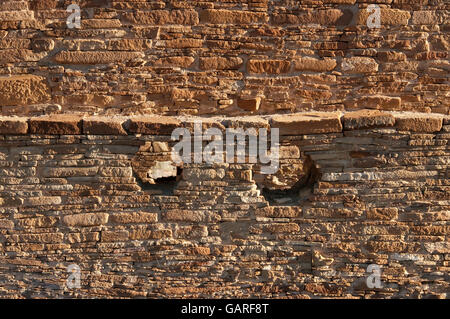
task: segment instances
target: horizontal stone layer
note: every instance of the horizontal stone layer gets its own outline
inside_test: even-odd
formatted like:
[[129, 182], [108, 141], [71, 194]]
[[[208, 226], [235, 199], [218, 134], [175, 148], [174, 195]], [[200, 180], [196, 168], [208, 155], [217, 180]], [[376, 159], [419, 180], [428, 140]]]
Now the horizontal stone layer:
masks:
[[384, 112], [376, 110], [359, 110], [359, 111], [343, 113], [337, 112], [317, 112], [267, 116], [231, 117], [222, 117], [210, 118], [192, 117], [188, 118], [182, 117], [158, 116], [154, 115], [146, 116], [114, 117], [70, 115], [59, 115], [35, 117], [0, 117], [0, 134], [5, 135], [37, 134], [50, 135], [131, 135], [135, 134], [158, 135], [170, 135], [175, 128], [186, 128], [192, 130], [197, 122], [202, 122], [202, 129], [213, 127], [223, 130], [227, 128], [279, 128], [281, 135], [321, 134], [326, 133], [336, 133], [348, 130], [353, 130], [382, 127], [394, 127], [401, 131], [407, 131], [429, 133], [441, 131], [443, 124], [448, 123], [450, 117], [438, 114], [423, 113], [397, 112]]

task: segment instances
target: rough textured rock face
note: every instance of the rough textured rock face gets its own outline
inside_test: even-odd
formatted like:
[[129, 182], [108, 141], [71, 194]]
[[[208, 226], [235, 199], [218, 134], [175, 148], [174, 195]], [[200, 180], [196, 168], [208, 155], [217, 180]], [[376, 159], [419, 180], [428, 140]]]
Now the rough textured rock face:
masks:
[[[59, 113], [106, 114], [228, 115], [273, 114], [283, 112], [354, 110], [367, 108], [380, 110], [449, 113], [448, 90], [449, 55], [448, 4], [445, 0], [421, 1], [408, 0], [370, 1], [345, 0], [297, 1], [259, 0], [253, 1], [76, 1], [81, 10], [81, 28], [68, 29], [66, 22], [71, 13], [66, 11], [70, 1], [33, 1], [3, 1], [0, 5], [0, 104], [2, 114], [29, 115]], [[380, 8], [380, 28], [370, 28], [366, 22], [371, 18], [370, 4], [378, 4]], [[19, 94], [9, 91], [8, 84], [21, 86]], [[38, 76], [40, 80], [30, 80], [30, 75]], [[28, 80], [19, 80], [26, 74]]]
[[[283, 0], [203, 1], [143, 0], [115, 1], [79, 0], [81, 28], [69, 28], [69, 0], [4, 1], [0, 2], [0, 297], [12, 298], [65, 297], [216, 297], [343, 298], [426, 297], [449, 298], [450, 226], [450, 204], [449, 3], [444, 0]], [[176, 142], [170, 137], [175, 129], [194, 132], [199, 120], [203, 130], [242, 129], [237, 144], [247, 146], [262, 137], [260, 129], [280, 133], [277, 171], [265, 174], [264, 166], [247, 153], [244, 163], [178, 163], [171, 157]], [[367, 285], [370, 264], [381, 267], [380, 287]], [[380, 7], [380, 25], [372, 28], [368, 23], [373, 3]], [[72, 266], [79, 270], [80, 285], [74, 288], [68, 284]], [[194, 138], [190, 143], [194, 149], [199, 142]]]
[[[450, 118], [441, 116], [363, 110], [344, 114], [327, 114], [291, 115], [282, 122], [279, 115], [263, 118], [217, 118], [204, 122], [204, 126], [218, 129], [277, 126], [281, 131], [279, 172], [261, 177], [259, 163], [187, 164], [172, 169], [170, 152], [174, 143], [167, 132], [167, 127], [192, 128], [193, 119], [136, 117], [116, 119], [89, 117], [20, 118], [4, 117], [0, 119], [0, 182], [0, 297], [288, 297], [301, 298], [324, 297], [448, 297], [449, 229], [450, 208], [449, 159]], [[382, 267], [382, 288], [369, 289], [366, 283], [366, 269], [372, 263]], [[69, 289], [66, 282], [69, 275], [67, 266], [77, 264], [81, 272], [80, 288]]]

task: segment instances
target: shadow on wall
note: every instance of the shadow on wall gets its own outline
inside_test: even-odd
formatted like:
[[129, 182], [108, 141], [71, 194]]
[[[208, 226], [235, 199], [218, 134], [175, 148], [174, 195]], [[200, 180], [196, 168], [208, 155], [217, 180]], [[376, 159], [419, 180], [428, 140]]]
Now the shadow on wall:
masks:
[[306, 156], [303, 166], [304, 174], [299, 179], [291, 188], [283, 189], [272, 189], [263, 185], [258, 185], [262, 194], [270, 206], [295, 206], [307, 201], [309, 197], [313, 192], [316, 182], [320, 180], [321, 174], [319, 169], [310, 156]]

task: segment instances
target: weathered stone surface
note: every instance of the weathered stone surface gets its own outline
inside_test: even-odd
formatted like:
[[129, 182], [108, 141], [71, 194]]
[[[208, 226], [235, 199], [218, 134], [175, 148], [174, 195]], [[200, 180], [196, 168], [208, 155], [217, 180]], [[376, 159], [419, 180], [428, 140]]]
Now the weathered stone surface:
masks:
[[140, 223], [153, 223], [157, 222], [158, 217], [156, 213], [149, 213], [141, 212], [137, 213], [135, 212], [132, 212], [128, 213], [120, 213], [112, 215], [111, 214], [110, 220], [115, 223], [121, 224]]
[[392, 220], [397, 218], [398, 216], [398, 209], [393, 207], [394, 208], [377, 208], [371, 209], [367, 211], [367, 217], [368, 219], [381, 220]]
[[143, 53], [137, 52], [108, 51], [100, 52], [62, 51], [57, 53], [54, 58], [55, 62], [63, 64], [78, 64], [82, 65], [87, 64], [105, 64], [123, 62], [132, 61], [144, 57]]
[[422, 25], [429, 25], [438, 23], [438, 18], [435, 13], [434, 11], [422, 10], [418, 11], [413, 11], [412, 22], [413, 24]]
[[29, 123], [30, 134], [58, 135], [76, 135], [82, 133], [82, 119], [80, 116], [64, 115], [59, 115], [55, 116], [47, 116], [30, 118]]
[[18, 76], [4, 77], [0, 77], [0, 105], [4, 106], [15, 105], [23, 105], [41, 103], [50, 100], [50, 92], [46, 80], [42, 77], [31, 75], [16, 75]]
[[353, 18], [353, 14], [350, 10], [328, 9], [323, 10], [313, 10], [307, 13], [301, 14], [275, 14], [272, 19], [275, 24], [299, 24], [306, 25], [310, 24], [327, 25], [331, 25], [346, 26], [350, 24]]
[[200, 69], [205, 70], [220, 70], [233, 69], [237, 69], [243, 64], [243, 60], [239, 57], [203, 57], [205, 58], [200, 58], [199, 62], [200, 64]]
[[271, 117], [271, 128], [279, 128], [280, 135], [316, 134], [336, 132], [342, 132], [342, 126], [339, 113], [300, 113], [292, 115], [276, 115]]
[[287, 73], [290, 69], [290, 62], [282, 60], [249, 60], [247, 64], [247, 70], [249, 73], [260, 74], [265, 73], [270, 74], [274, 74]]
[[71, 227], [80, 226], [84, 227], [91, 226], [97, 226], [106, 224], [108, 221], [109, 215], [105, 213], [87, 213], [85, 214], [81, 214], [69, 215], [65, 216], [62, 220], [64, 224]]
[[[409, 11], [396, 9], [380, 8], [381, 17], [380, 22], [382, 25], [407, 25], [411, 15]], [[364, 10], [359, 10], [357, 20], [359, 24], [366, 25], [369, 17], [374, 11]]]
[[26, 134], [28, 131], [28, 120], [27, 118], [23, 118], [1, 117], [0, 115], [0, 134], [10, 135], [21, 134]]
[[158, 66], [165, 66], [165, 67], [169, 66], [173, 66], [184, 67], [186, 68], [190, 66], [194, 63], [195, 59], [195, 58], [188, 56], [180, 56], [178, 57], [172, 57], [162, 58], [155, 61], [155, 65]]
[[124, 19], [129, 22], [134, 24], [155, 25], [194, 25], [199, 22], [198, 13], [194, 10], [153, 10], [146, 12], [135, 12], [125, 13], [123, 16]]
[[128, 131], [132, 133], [137, 133], [153, 135], [171, 135], [174, 129], [180, 126], [181, 122], [175, 118], [171, 117], [161, 116], [146, 116], [148, 117], [140, 116], [132, 117], [130, 120]]
[[294, 62], [295, 69], [301, 71], [307, 71], [324, 72], [334, 70], [337, 64], [336, 60], [330, 58], [320, 59], [313, 58], [309, 57], [304, 57], [299, 59]]
[[16, 11], [0, 11], [0, 21], [15, 21], [30, 20], [34, 19], [34, 13], [33, 11], [25, 10], [18, 10]]
[[[449, 224], [449, 164], [450, 105], [448, 101], [449, 41], [445, 1], [410, 0], [206, 1], [97, 1], [81, 1], [81, 29], [69, 29], [67, 23], [66, 1], [48, 0], [0, 1], [0, 113], [0, 137], [0, 298], [245, 298], [448, 298]], [[255, 135], [238, 142], [235, 149], [247, 151], [238, 162], [220, 162], [174, 163], [171, 152], [176, 142], [170, 136], [174, 128], [190, 129], [201, 120], [203, 129], [216, 128], [225, 135], [227, 128], [258, 129], [280, 127], [282, 135], [267, 145]], [[82, 274], [80, 290], [67, 288], [67, 266], [77, 263]], [[368, 264], [382, 266], [382, 288], [367, 287]], [[383, 9], [380, 27], [367, 26], [369, 4], [377, 4]], [[279, 149], [268, 163], [265, 151], [279, 143]], [[258, 145], [258, 156], [250, 153], [249, 146]], [[61, 114], [76, 114], [77, 119], [61, 118]], [[203, 140], [203, 150], [207, 152], [210, 140]]]
[[352, 74], [361, 73], [370, 73], [377, 72], [378, 70], [378, 64], [374, 59], [366, 57], [353, 57], [349, 58], [345, 58], [342, 63], [341, 67], [342, 71], [348, 73]]
[[399, 97], [391, 97], [387, 96], [373, 95], [374, 96], [369, 96], [363, 97], [357, 101], [358, 106], [372, 109], [389, 110], [395, 110], [400, 108], [401, 104], [401, 98]]
[[396, 121], [396, 126], [399, 130], [403, 130], [407, 131], [429, 133], [438, 132], [442, 129], [443, 117], [438, 115], [427, 114], [413, 113], [394, 113]]
[[261, 103], [261, 99], [260, 97], [256, 97], [251, 99], [246, 99], [238, 98], [237, 100], [237, 104], [239, 108], [249, 111], [257, 111], [259, 108]]
[[343, 121], [344, 129], [346, 130], [361, 129], [377, 127], [392, 127], [395, 123], [395, 119], [393, 115], [388, 113], [383, 112], [374, 110], [361, 110], [359, 111], [345, 113], [343, 117]]
[[219, 10], [207, 9], [201, 11], [200, 16], [200, 22], [204, 23], [219, 24], [239, 24], [262, 23], [267, 22], [268, 18], [267, 13], [260, 13], [248, 11], [245, 12], [236, 10]]
[[119, 119], [121, 118], [113, 118], [113, 119], [105, 117], [89, 117], [83, 119], [83, 134], [104, 135], [127, 135], [127, 133], [123, 127], [123, 125], [126, 120], [125, 118]]

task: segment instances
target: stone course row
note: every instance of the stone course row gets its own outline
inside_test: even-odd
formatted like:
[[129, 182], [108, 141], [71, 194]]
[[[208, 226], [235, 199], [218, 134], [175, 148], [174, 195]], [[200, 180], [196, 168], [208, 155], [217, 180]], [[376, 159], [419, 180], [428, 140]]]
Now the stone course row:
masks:
[[224, 129], [228, 127], [265, 127], [280, 128], [280, 135], [296, 135], [341, 132], [345, 130], [353, 130], [382, 127], [394, 127], [406, 131], [434, 133], [441, 130], [443, 123], [449, 121], [449, 117], [438, 114], [434, 114], [403, 112], [385, 112], [374, 110], [361, 110], [359, 111], [343, 113], [339, 112], [324, 112], [300, 113], [285, 115], [238, 117], [240, 118], [217, 118], [154, 116], [108, 117], [95, 116], [87, 117], [72, 115], [57, 115], [26, 118], [22, 117], [0, 117], [0, 134], [9, 135], [26, 134], [63, 135], [78, 135], [82, 134], [109, 135], [145, 134], [156, 135], [170, 135], [175, 128], [182, 127], [192, 128], [196, 120], [209, 125]]

